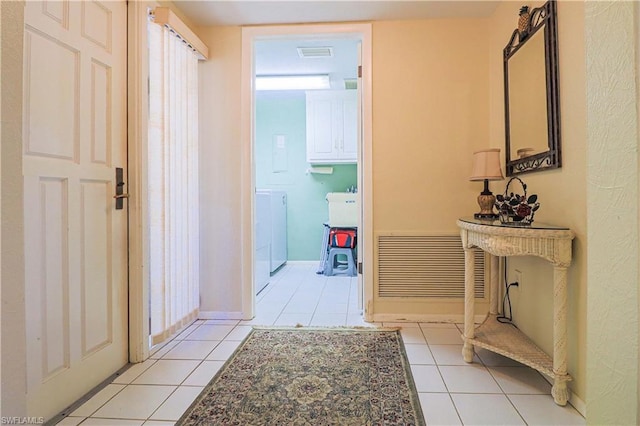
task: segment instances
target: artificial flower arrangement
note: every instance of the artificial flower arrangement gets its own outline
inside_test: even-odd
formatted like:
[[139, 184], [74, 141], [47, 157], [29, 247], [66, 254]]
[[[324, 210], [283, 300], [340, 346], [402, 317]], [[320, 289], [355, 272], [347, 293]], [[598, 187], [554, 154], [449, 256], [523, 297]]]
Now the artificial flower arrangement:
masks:
[[[527, 186], [522, 180], [517, 177], [513, 177], [508, 182], [506, 186], [504, 195], [500, 194], [497, 195], [495, 205], [497, 209], [500, 221], [504, 224], [521, 225], [530, 225], [534, 220], [535, 213], [539, 208], [541, 204], [537, 201], [539, 197], [535, 194], [527, 196]], [[515, 180], [518, 180], [522, 186], [524, 194], [522, 195], [509, 191], [510, 183]]]

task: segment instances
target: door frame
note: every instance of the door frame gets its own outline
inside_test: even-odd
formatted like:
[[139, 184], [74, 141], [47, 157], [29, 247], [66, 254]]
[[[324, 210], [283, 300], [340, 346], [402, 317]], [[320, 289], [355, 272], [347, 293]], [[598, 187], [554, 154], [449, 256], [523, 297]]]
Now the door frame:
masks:
[[255, 134], [254, 122], [255, 100], [253, 86], [253, 78], [255, 70], [254, 57], [254, 41], [262, 39], [274, 39], [301, 36], [317, 36], [343, 38], [359, 38], [362, 42], [362, 136], [359, 142], [358, 150], [360, 154], [358, 172], [362, 179], [363, 188], [359, 188], [358, 194], [362, 213], [362, 227], [361, 231], [364, 248], [361, 258], [364, 299], [364, 320], [371, 320], [373, 303], [373, 271], [372, 172], [372, 51], [372, 23], [347, 23], [345, 24], [326, 24], [246, 27], [242, 28], [241, 105], [241, 216], [242, 260], [241, 272], [242, 310], [243, 319], [252, 319], [255, 315], [255, 295], [253, 290], [254, 276], [254, 237], [253, 233], [255, 180], [253, 143]]
[[147, 43], [148, 8], [153, 8], [159, 4], [153, 1], [128, 1], [128, 55], [127, 59], [128, 85], [127, 115], [128, 119], [128, 179], [127, 188], [130, 195], [128, 199], [129, 227], [129, 362], [134, 363], [141, 362], [149, 358], [149, 319], [148, 222], [145, 215], [146, 181], [146, 164], [148, 109], [147, 79], [149, 74]]
[[5, 307], [2, 311], [1, 331], [2, 389], [0, 396], [0, 405], [3, 409], [2, 414], [10, 416], [27, 416], [27, 401], [26, 328], [24, 248], [24, 183], [22, 166], [23, 144], [23, 112], [24, 0], [14, 2], [3, 2], [0, 6], [0, 18], [2, 30], [0, 41], [2, 80], [2, 90], [0, 94], [0, 108], [2, 112], [2, 127], [0, 148], [2, 160], [2, 166], [0, 183], [2, 188], [2, 201], [1, 220], [2, 234], [1, 269], [2, 303]]

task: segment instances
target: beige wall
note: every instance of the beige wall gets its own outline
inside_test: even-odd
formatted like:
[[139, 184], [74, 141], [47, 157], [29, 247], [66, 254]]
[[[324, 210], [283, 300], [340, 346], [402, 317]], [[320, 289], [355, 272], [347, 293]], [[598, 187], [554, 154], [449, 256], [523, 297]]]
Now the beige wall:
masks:
[[468, 181], [473, 151], [490, 146], [488, 119], [489, 71], [486, 45], [488, 41], [486, 22], [481, 20], [422, 20], [414, 21], [373, 22], [373, 143], [374, 227], [376, 232], [397, 231], [458, 231], [455, 220], [462, 215], [468, 215], [478, 210], [476, 198], [482, 189], [482, 183]]
[[[536, 221], [571, 227], [576, 235], [573, 245], [573, 261], [568, 274], [568, 369], [574, 380], [569, 383], [574, 393], [583, 401], [586, 396], [586, 319], [587, 315], [586, 294], [587, 287], [586, 274], [587, 225], [586, 220], [586, 154], [585, 150], [586, 124], [585, 64], [584, 47], [584, 6], [582, 2], [563, 2], [558, 2], [558, 35], [562, 165], [560, 169], [536, 173], [519, 175], [528, 187], [528, 194], [538, 194], [541, 206], [536, 215]], [[508, 282], [515, 280], [513, 271], [517, 269], [523, 273], [519, 288], [513, 287], [510, 292], [515, 323], [547, 353], [553, 353], [553, 305], [552, 266], [541, 259], [530, 257], [520, 257], [508, 259]], [[516, 26], [520, 4], [504, 1], [491, 18], [491, 38], [489, 50], [491, 65], [491, 139], [494, 146], [504, 149], [504, 100], [502, 51]], [[504, 191], [505, 181], [499, 188]], [[522, 190], [517, 184], [515, 189]]]
[[22, 144], [22, 74], [24, 2], [2, 2], [0, 4], [2, 24], [0, 37], [2, 60], [2, 79], [0, 107], [2, 111], [1, 155], [2, 163], [0, 180], [2, 188], [2, 209], [0, 215], [2, 234], [1, 272], [2, 276], [2, 316], [1, 320], [2, 350], [1, 354], [2, 374], [2, 393], [1, 398], [2, 416], [26, 416], [26, 329], [24, 279]]
[[[487, 55], [488, 31], [487, 20], [439, 19], [428, 20], [374, 22], [372, 48], [373, 98], [373, 208], [374, 236], [391, 233], [440, 234], [444, 233], [457, 234], [456, 219], [462, 216], [470, 216], [479, 209], [476, 199], [483, 187], [482, 182], [469, 182], [473, 151], [490, 147], [489, 122], [489, 59]], [[463, 313], [463, 301], [436, 302], [420, 299], [398, 301], [375, 298], [374, 318], [415, 318], [419, 315], [445, 319]], [[377, 258], [374, 253], [374, 296], [377, 292]]]
[[201, 311], [233, 313], [237, 315], [242, 311], [242, 282], [240, 278], [242, 265], [241, 226], [241, 158], [240, 131], [241, 51], [242, 33], [240, 27], [215, 27], [199, 30], [198, 35], [210, 50], [210, 59], [200, 64], [200, 189], [201, 193], [200, 206], [201, 255], [200, 262], [201, 286]]
[[[2, 411], [2, 364], [0, 361], [0, 414]], [[2, 98], [0, 93], [0, 145], [1, 147], [2, 133], [2, 129], [1, 125], [2, 121], [2, 107], [1, 109], [2, 102]], [[0, 266], [2, 263], [2, 228], [0, 225]], [[2, 70], [2, 44], [0, 40], [0, 70]], [[2, 34], [2, 9], [0, 6], [0, 34]], [[1, 301], [2, 275], [2, 271], [0, 268], [0, 299]], [[0, 187], [0, 213], [2, 210], [2, 195], [1, 184]], [[2, 161], [2, 153], [0, 148], [0, 176], [2, 176], [2, 169], [1, 165]], [[2, 352], [2, 339], [1, 326], [0, 329], [0, 355]], [[2, 77], [0, 72], [0, 88], [2, 85]], [[1, 317], [1, 302], [0, 304], [0, 319]]]

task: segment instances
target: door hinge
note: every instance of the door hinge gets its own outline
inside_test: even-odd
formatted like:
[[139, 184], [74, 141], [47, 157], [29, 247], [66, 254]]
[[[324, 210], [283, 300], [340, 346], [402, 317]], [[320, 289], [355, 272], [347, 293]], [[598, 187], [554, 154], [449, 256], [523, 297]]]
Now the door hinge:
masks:
[[362, 78], [362, 65], [359, 65], [358, 68], [358, 77], [361, 78]]
[[362, 274], [362, 262], [358, 262], [358, 274]]

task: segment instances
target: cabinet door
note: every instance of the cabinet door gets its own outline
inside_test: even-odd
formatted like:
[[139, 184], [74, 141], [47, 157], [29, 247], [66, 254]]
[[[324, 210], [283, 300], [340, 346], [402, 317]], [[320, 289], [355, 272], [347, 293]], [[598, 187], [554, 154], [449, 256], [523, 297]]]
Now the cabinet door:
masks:
[[358, 132], [357, 131], [358, 120], [357, 107], [357, 90], [348, 90], [343, 92], [342, 111], [342, 122], [343, 126], [342, 135], [342, 140], [340, 147], [339, 158], [343, 160], [352, 160], [353, 162], [357, 162], [357, 152], [358, 148], [357, 139]]
[[357, 163], [357, 92], [350, 90], [342, 90], [340, 91], [328, 91], [308, 92], [306, 104], [307, 108], [307, 161], [311, 163], [322, 163], [326, 164], [339, 163]]
[[337, 151], [338, 141], [335, 132], [334, 103], [331, 97], [307, 95], [307, 161], [312, 162], [324, 161], [333, 159], [337, 157]]

